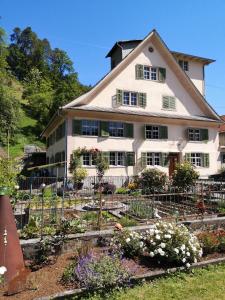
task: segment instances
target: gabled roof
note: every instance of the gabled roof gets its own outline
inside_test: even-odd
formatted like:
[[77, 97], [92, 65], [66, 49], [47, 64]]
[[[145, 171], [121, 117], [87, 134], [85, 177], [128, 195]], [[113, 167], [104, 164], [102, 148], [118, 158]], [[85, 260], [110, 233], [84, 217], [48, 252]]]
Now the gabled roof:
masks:
[[224, 124], [225, 120], [225, 115], [224, 115], [220, 116], [220, 117], [223, 122], [224, 123], [220, 125], [219, 130], [220, 133], [225, 132], [225, 122]]
[[[215, 62], [215, 60], [208, 58], [202, 57], [195, 55], [185, 53], [181, 52], [175, 51], [170, 50], [171, 53], [176, 57], [185, 59], [189, 59], [202, 62], [205, 65], [207, 65], [211, 63]], [[143, 41], [141, 40], [125, 40], [121, 41], [117, 41], [113, 46], [108, 53], [107, 52], [106, 58], [111, 57], [114, 51], [119, 47], [124, 47], [122, 46], [128, 44], [132, 44], [134, 43], [138, 45], [139, 44]]]
[[221, 120], [219, 116], [210, 105], [203, 96], [180, 66], [169, 49], [156, 30], [154, 28], [147, 36], [114, 68], [105, 76], [87, 93], [79, 97], [73, 101], [63, 107], [63, 109], [70, 108], [74, 106], [79, 106], [84, 105], [90, 102], [92, 98], [96, 96], [100, 90], [106, 86], [108, 82], [115, 78], [142, 50], [152, 39], [161, 50], [164, 55], [168, 64], [173, 68], [173, 71], [180, 75], [182, 80], [181, 82], [188, 92], [192, 97], [205, 112], [207, 111], [208, 117], [219, 121]]

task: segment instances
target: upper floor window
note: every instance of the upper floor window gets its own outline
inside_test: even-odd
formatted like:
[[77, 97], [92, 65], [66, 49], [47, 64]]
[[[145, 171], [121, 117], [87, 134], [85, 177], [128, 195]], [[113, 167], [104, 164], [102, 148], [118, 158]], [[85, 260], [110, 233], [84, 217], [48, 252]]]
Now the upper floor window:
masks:
[[109, 122], [109, 134], [110, 136], [119, 137], [123, 137], [124, 135], [124, 124], [120, 122]]
[[187, 129], [188, 133], [188, 140], [191, 141], [207, 141], [208, 139], [208, 129], [194, 128], [189, 128]]
[[65, 122], [61, 123], [63, 124], [60, 124], [56, 130], [55, 137], [56, 141], [57, 141], [64, 137], [65, 135]]
[[179, 60], [178, 62], [181, 67], [184, 71], [189, 71], [189, 65], [188, 61], [183, 60]]
[[149, 139], [159, 139], [159, 128], [158, 126], [146, 125], [146, 138]]
[[99, 122], [94, 120], [82, 120], [82, 135], [94, 136], [98, 136], [98, 134]]
[[116, 91], [116, 95], [115, 102], [116, 106], [124, 105], [131, 106], [136, 106], [145, 107], [147, 102], [147, 97], [146, 93], [135, 92], [131, 91], [126, 91], [117, 89]]
[[166, 76], [166, 69], [164, 68], [152, 66], [137, 64], [135, 67], [136, 79], [153, 80], [151, 81], [165, 82]]
[[192, 141], [200, 141], [200, 129], [193, 129], [189, 128], [188, 132], [189, 140]]
[[157, 69], [156, 67], [144, 66], [144, 79], [149, 80], [157, 81], [158, 79], [157, 73]]
[[148, 139], [167, 139], [168, 137], [168, 130], [167, 126], [148, 125], [145, 125], [145, 138]]
[[169, 96], [163, 96], [162, 99], [162, 108], [168, 110], [175, 110], [176, 108], [176, 101], [175, 97]]
[[123, 105], [137, 106], [137, 93], [135, 92], [124, 91], [123, 94]]

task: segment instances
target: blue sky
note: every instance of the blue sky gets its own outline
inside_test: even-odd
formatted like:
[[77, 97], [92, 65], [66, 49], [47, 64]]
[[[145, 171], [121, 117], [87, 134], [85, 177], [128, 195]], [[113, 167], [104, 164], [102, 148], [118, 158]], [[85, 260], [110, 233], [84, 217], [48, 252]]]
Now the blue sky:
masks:
[[140, 39], [147, 35], [155, 27], [171, 50], [179, 51], [215, 59], [217, 61], [206, 68], [206, 97], [209, 102], [219, 114], [225, 114], [225, 0], [163, 0], [159, 1], [147, 0], [115, 0], [111, 1], [101, 0], [26, 0], [0, 0], [0, 24], [10, 35], [14, 27], [24, 28], [30, 26], [42, 38], [47, 38], [53, 47], [58, 47], [66, 51], [74, 63], [75, 69], [78, 73], [80, 81], [85, 84], [95, 84], [109, 69], [109, 60], [104, 57], [115, 41], [127, 39]]

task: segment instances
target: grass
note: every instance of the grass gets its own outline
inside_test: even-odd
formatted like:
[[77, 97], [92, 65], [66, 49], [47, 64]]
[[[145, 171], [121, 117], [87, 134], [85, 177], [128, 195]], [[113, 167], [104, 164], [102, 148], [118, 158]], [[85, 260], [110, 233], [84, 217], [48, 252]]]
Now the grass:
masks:
[[99, 300], [103, 299], [118, 300], [157, 300], [206, 300], [218, 299], [222, 300], [225, 299], [225, 263], [217, 266], [213, 266], [203, 269], [194, 270], [193, 273], [180, 273], [164, 278], [155, 280], [152, 282], [143, 284], [132, 288], [114, 291], [103, 295], [97, 294], [79, 298], [75, 297], [71, 299], [80, 299]]
[[[15, 158], [22, 157], [24, 152], [24, 146], [26, 145], [33, 144], [41, 148], [45, 147], [44, 143], [42, 142], [37, 131], [37, 123], [38, 121], [31, 117], [29, 112], [27, 109], [25, 104], [22, 104], [21, 114], [19, 124], [19, 129], [15, 136], [15, 143], [9, 147], [9, 151], [10, 155], [11, 158]], [[7, 153], [7, 149], [5, 149], [6, 151]]]

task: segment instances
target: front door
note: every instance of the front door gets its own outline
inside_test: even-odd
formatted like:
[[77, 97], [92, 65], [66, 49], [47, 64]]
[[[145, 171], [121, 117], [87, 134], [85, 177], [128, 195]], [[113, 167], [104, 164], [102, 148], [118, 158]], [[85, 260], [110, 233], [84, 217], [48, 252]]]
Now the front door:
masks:
[[176, 164], [179, 163], [179, 153], [170, 153], [169, 156], [169, 176], [172, 176], [174, 172]]

